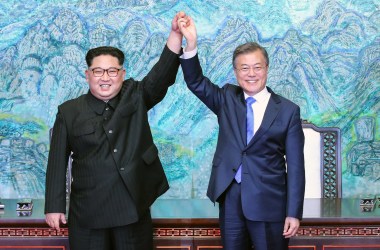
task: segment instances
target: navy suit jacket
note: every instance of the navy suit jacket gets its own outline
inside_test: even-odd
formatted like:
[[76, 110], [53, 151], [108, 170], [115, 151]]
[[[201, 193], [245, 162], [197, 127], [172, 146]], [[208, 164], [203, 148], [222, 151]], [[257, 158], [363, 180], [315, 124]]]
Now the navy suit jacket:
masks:
[[271, 96], [261, 125], [248, 145], [246, 141], [246, 106], [242, 88], [235, 85], [227, 84], [222, 87], [216, 85], [203, 75], [197, 54], [194, 58], [180, 60], [187, 86], [201, 101], [217, 115], [219, 126], [219, 134], [211, 172], [207, 195], [213, 202], [219, 201], [233, 180], [238, 167], [242, 164], [242, 175], [241, 190], [243, 211], [247, 219], [255, 221], [283, 221], [287, 216], [302, 219], [305, 182], [304, 157], [303, 151], [304, 137], [300, 116], [300, 108], [290, 101], [276, 94], [268, 88]]

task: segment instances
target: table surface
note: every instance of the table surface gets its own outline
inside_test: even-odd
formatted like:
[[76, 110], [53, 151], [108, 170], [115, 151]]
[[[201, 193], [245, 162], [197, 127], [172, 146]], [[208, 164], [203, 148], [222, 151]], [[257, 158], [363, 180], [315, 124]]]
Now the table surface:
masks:
[[[376, 203], [373, 210], [368, 212], [363, 212], [360, 205], [360, 199], [342, 198], [340, 199], [305, 199], [304, 204], [304, 208], [303, 219], [300, 225], [316, 224], [320, 223], [325, 224], [380, 224], [380, 202]], [[218, 203], [214, 204], [207, 199], [158, 199], [151, 208], [151, 212], [154, 224], [164, 225], [165, 224], [184, 224], [188, 223], [217, 225], [218, 221]], [[17, 214], [16, 207], [17, 199], [2, 199], [2, 203], [5, 205], [5, 209], [0, 209], [0, 226], [24, 224], [29, 224], [38, 226], [46, 226], [44, 219], [44, 199], [33, 199], [33, 207], [31, 215], [27, 216], [21, 216]]]

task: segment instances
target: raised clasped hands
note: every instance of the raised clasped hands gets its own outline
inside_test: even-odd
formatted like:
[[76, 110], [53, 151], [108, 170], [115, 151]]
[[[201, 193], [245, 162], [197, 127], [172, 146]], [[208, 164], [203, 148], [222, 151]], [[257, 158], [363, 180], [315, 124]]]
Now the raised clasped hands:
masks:
[[186, 13], [182, 11], [179, 11], [174, 17], [171, 24], [171, 31], [167, 42], [168, 48], [172, 51], [176, 53], [179, 53], [181, 49], [183, 34], [179, 26], [180, 24], [186, 26], [190, 24], [190, 20]]
[[185, 37], [186, 41], [186, 46], [185, 51], [190, 51], [195, 49], [197, 44], [197, 34], [195, 24], [193, 20], [190, 16], [184, 15], [185, 16], [180, 16], [177, 21], [177, 26], [184, 37]]
[[179, 11], [174, 17], [172, 21], [172, 31], [176, 32], [176, 33], [181, 35], [182, 37], [182, 32], [180, 31], [179, 24], [179, 20], [181, 20], [187, 24], [188, 22], [188, 16], [186, 16], [186, 13], [182, 11]]

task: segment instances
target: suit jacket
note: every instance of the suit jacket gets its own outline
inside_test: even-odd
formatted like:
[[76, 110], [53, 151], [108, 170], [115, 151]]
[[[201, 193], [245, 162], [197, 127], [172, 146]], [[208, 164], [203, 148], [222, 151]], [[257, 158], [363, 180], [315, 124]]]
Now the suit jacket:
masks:
[[59, 106], [51, 140], [46, 179], [46, 192], [45, 213], [58, 212], [66, 213], [65, 185], [67, 164], [69, 155], [72, 151], [72, 179], [69, 214], [69, 223], [79, 223], [80, 226], [90, 228], [103, 228], [119, 226], [129, 224], [137, 221], [140, 215], [146, 212], [155, 200], [169, 188], [167, 180], [159, 158], [157, 148], [153, 141], [147, 114], [148, 110], [163, 99], [168, 89], [175, 81], [179, 65], [178, 55], [172, 52], [166, 46], [159, 60], [148, 74], [141, 82], [133, 79], [124, 80], [120, 94], [107, 103], [94, 97], [90, 92], [77, 98], [66, 102]]
[[242, 163], [242, 175], [241, 190], [243, 211], [247, 219], [255, 221], [283, 221], [286, 216], [302, 218], [305, 183], [304, 157], [303, 153], [304, 139], [300, 116], [300, 108], [290, 101], [276, 94], [270, 89], [271, 96], [261, 125], [248, 145], [246, 141], [246, 106], [242, 88], [235, 85], [227, 84], [220, 88], [203, 75], [197, 54], [196, 56], [190, 59], [180, 59], [186, 83], [189, 89], [209, 108], [217, 115], [219, 126], [219, 134], [211, 172], [207, 195], [213, 202], [219, 201], [233, 180], [238, 168]]

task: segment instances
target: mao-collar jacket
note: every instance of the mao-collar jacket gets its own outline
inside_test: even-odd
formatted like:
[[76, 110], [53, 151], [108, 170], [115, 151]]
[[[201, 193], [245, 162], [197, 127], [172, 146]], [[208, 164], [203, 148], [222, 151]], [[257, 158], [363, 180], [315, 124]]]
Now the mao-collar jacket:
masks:
[[80, 226], [88, 228], [105, 228], [125, 225], [136, 222], [142, 214], [146, 213], [153, 202], [169, 188], [165, 174], [159, 158], [157, 148], [153, 141], [147, 112], [165, 97], [168, 87], [174, 84], [179, 65], [178, 55], [172, 52], [165, 46], [159, 60], [144, 79], [140, 81], [132, 79], [125, 80], [119, 95], [106, 103], [94, 97], [90, 92], [77, 98], [66, 102], [59, 106], [53, 130], [48, 162], [46, 181], [46, 190], [45, 213], [60, 212], [66, 213], [66, 194], [65, 189], [67, 165], [69, 154], [72, 158], [72, 178], [69, 211], [69, 223], [79, 223]]

